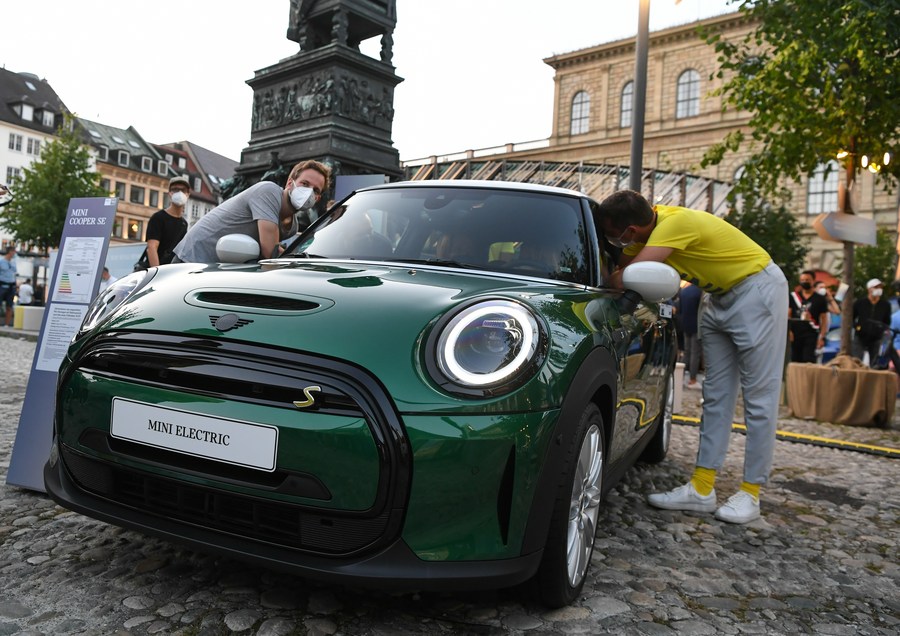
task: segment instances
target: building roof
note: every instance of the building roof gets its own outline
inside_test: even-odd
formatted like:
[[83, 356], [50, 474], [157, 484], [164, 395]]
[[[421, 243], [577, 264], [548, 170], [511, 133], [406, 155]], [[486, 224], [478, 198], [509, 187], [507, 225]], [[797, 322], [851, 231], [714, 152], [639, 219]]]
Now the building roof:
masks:
[[[30, 73], [17, 73], [0, 67], [0, 121], [48, 134], [54, 134], [57, 128], [62, 122], [62, 117], [68, 110], [63, 102], [47, 82]], [[31, 120], [22, 118], [22, 105], [32, 106], [35, 114]], [[53, 116], [53, 125], [45, 125], [43, 117], [39, 113], [50, 112]]]
[[213, 182], [217, 187], [219, 182], [230, 178], [234, 175], [235, 169], [239, 166], [239, 162], [228, 158], [188, 141], [181, 141], [182, 146], [188, 149], [189, 153], [194, 157], [198, 170]]
[[146, 143], [133, 127], [123, 129], [91, 121], [80, 117], [76, 119], [86, 132], [86, 141], [93, 146], [105, 146], [109, 151], [124, 150], [135, 155], [148, 155], [156, 158], [160, 158], [154, 147]]

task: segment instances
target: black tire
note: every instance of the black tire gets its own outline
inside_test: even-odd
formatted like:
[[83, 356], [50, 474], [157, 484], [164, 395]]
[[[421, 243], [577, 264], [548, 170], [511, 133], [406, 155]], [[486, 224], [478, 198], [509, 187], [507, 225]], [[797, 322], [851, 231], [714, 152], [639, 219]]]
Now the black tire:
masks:
[[660, 413], [655, 423], [656, 429], [651, 440], [638, 459], [643, 462], [654, 464], [662, 462], [665, 458], [668, 452], [671, 436], [674, 402], [675, 384], [674, 376], [671, 372], [667, 378]]
[[605, 452], [605, 441], [602, 416], [597, 406], [592, 403], [585, 407], [566, 455], [551, 518], [547, 541], [540, 567], [532, 582], [536, 598], [548, 607], [556, 608], [568, 605], [578, 597], [584, 584], [592, 555], [602, 492]]

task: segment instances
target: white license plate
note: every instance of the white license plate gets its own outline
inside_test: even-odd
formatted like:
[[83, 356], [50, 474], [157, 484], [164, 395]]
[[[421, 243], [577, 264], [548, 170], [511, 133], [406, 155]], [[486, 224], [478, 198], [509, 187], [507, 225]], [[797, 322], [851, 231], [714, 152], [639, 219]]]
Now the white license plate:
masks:
[[194, 456], [267, 471], [274, 471], [277, 451], [278, 429], [272, 426], [215, 417], [118, 398], [114, 398], [112, 407], [111, 432], [113, 437]]

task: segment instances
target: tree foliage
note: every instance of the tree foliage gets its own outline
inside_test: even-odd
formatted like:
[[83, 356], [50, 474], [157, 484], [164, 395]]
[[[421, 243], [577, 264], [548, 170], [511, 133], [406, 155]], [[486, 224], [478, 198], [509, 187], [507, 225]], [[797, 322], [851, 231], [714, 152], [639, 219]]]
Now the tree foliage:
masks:
[[81, 197], [107, 197], [110, 193], [99, 186], [101, 175], [91, 170], [89, 152], [80, 139], [68, 116], [57, 132], [57, 138], [42, 148], [40, 159], [29, 168], [23, 168], [21, 176], [13, 180], [9, 185], [15, 196], [7, 206], [0, 208], [0, 224], [10, 232], [18, 242], [33, 245], [42, 251], [59, 246], [70, 199]]
[[[799, 181], [842, 152], [848, 192], [853, 186], [862, 154], [877, 158], [890, 151], [894, 158], [880, 173], [883, 187], [892, 188], [900, 171], [897, 147], [900, 142], [900, 0], [734, 0], [752, 28], [745, 38], [732, 42], [709, 30], [705, 35], [718, 54], [718, 77], [724, 81], [719, 91], [725, 107], [749, 112], [749, 135], [737, 130], [709, 149], [700, 163], [704, 166], [719, 164], [726, 154], [740, 148], [751, 153], [736, 187], [737, 192], [783, 202], [788, 198], [784, 180]], [[844, 243], [844, 265], [850, 287], [842, 309], [842, 351], [849, 350], [855, 267], [853, 243]], [[842, 210], [852, 213], [849, 196], [842, 199]]]
[[876, 235], [876, 246], [860, 246], [856, 248], [854, 269], [855, 297], [864, 297], [868, 294], [864, 283], [873, 278], [877, 278], [885, 283], [894, 280], [897, 263], [897, 250], [896, 236], [887, 230], [879, 229]]
[[781, 268], [788, 280], [794, 280], [798, 278], [809, 249], [807, 242], [802, 238], [800, 225], [796, 218], [784, 205], [773, 206], [750, 195], [745, 195], [740, 206], [732, 205], [725, 219], [740, 229], [769, 253], [775, 263]]
[[720, 90], [725, 107], [733, 107], [751, 113], [749, 138], [738, 130], [708, 150], [703, 165], [718, 164], [726, 153], [748, 143], [752, 154], [745, 173], [764, 196], [778, 193], [784, 177], [797, 181], [844, 150], [856, 157], [864, 153], [878, 157], [893, 149], [895, 158], [881, 173], [890, 183], [900, 172], [900, 159], [896, 152], [900, 134], [900, 2], [896, 0], [738, 0], [740, 12], [750, 19], [755, 28], [742, 40], [733, 43], [712, 32], [706, 38], [717, 50], [719, 66], [717, 76], [725, 80]]

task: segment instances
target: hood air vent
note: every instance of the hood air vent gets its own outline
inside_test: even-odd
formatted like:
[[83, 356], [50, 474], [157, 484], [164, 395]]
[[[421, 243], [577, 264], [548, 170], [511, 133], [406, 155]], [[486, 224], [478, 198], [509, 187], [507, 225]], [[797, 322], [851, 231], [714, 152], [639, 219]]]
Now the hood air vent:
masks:
[[287, 311], [306, 311], [317, 309], [319, 304], [299, 299], [268, 295], [248, 293], [222, 292], [200, 292], [195, 298], [205, 303], [235, 307], [241, 307]]

